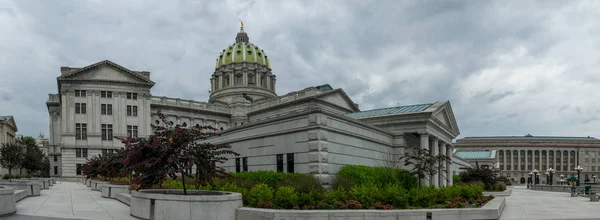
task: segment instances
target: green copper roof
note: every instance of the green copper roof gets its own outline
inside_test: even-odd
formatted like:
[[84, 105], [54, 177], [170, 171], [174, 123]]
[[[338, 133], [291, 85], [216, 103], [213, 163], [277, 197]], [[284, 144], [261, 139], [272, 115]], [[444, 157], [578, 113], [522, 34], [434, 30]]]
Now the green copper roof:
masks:
[[434, 103], [431, 103], [427, 104], [423, 104], [403, 106], [394, 107], [377, 109], [363, 111], [346, 114], [346, 116], [353, 118], [361, 118], [378, 116], [387, 115], [399, 114], [406, 113], [410, 113], [421, 112], [430, 107]]
[[265, 52], [257, 46], [250, 43], [240, 42], [229, 46], [223, 50], [221, 52], [217, 58], [216, 68], [225, 65], [232, 63], [239, 63], [243, 62], [256, 63], [266, 66], [270, 68], [270, 64], [267, 56]]
[[501, 140], [550, 140], [571, 141], [596, 141], [600, 140], [593, 137], [587, 136], [589, 137], [576, 137], [554, 136], [535, 136], [528, 134], [529, 135], [521, 136], [492, 136], [470, 137], [466, 137], [458, 140], [472, 141]]
[[491, 158], [492, 152], [490, 151], [460, 151], [455, 153], [456, 156], [465, 159], [486, 159]]

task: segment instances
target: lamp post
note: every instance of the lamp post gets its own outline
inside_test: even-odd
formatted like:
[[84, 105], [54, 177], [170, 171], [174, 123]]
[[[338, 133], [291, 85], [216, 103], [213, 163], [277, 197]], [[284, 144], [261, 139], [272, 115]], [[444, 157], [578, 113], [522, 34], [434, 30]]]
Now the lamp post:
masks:
[[529, 187], [532, 183], [533, 185], [533, 179], [532, 175], [533, 177], [533, 172], [530, 172], [529, 175], [529, 177], [530, 175], [529, 180], [531, 180], [531, 182], [528, 181], [527, 185], [529, 189]]
[[540, 184], [541, 180], [540, 182], [540, 175], [542, 174], [538, 173], [537, 172], [536, 177], [535, 182], [536, 180], [535, 184]]
[[536, 183], [537, 184], [538, 184], [538, 180], [539, 172], [537, 169], [535, 169], [532, 171], [534, 179], [532, 180], [535, 186]]
[[548, 170], [549, 176], [550, 174], [549, 179], [549, 185], [553, 185], [553, 175], [555, 171], [551, 166]]
[[596, 179], [598, 177], [594, 174], [593, 173], [592, 177], [594, 180], [594, 184], [596, 184]]
[[550, 179], [549, 173], [547, 170], [544, 174], [546, 175], [546, 184], [549, 185], [550, 185], [549, 177]]
[[576, 185], [579, 186], [580, 186], [580, 174], [583, 169], [583, 166], [582, 168], [579, 164], [575, 169], [577, 172], [577, 180]]
[[564, 176], [562, 173], [560, 176], [561, 184], [562, 186], [562, 182], [564, 181]]

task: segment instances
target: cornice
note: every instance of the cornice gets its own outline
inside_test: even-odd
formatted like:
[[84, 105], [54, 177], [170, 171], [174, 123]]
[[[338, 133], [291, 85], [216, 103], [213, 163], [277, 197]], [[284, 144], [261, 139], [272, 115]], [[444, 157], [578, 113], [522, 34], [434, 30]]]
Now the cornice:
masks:
[[157, 103], [151, 103], [150, 106], [151, 108], [170, 109], [177, 110], [181, 110], [191, 112], [195, 112], [200, 113], [206, 115], [223, 116], [227, 117], [231, 117], [231, 114], [229, 113], [218, 112], [202, 109], [198, 109], [191, 107], [181, 106], [177, 106], [165, 104]]

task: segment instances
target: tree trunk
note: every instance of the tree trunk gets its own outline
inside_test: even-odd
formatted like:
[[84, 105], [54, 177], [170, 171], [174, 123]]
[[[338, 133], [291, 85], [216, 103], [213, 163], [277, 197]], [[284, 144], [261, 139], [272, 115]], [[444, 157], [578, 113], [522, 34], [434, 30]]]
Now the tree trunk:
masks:
[[197, 166], [195, 176], [195, 185], [197, 190], [199, 189], [200, 183], [199, 179], [198, 164]]
[[9, 169], [9, 181], [12, 181], [12, 167], [8, 167]]
[[182, 172], [182, 181], [184, 193], [184, 195], [187, 195], [185, 180], [185, 172]]

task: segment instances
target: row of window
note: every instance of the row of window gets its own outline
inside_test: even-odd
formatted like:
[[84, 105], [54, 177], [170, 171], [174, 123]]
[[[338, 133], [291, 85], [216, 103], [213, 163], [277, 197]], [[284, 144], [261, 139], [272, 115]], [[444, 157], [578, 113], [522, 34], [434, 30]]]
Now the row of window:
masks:
[[[113, 140], [113, 125], [111, 124], [101, 124], [101, 139], [104, 140]], [[87, 124], [85, 123], [76, 123], [76, 129], [75, 138], [78, 140], [86, 140], [87, 138]], [[133, 138], [137, 138], [138, 136], [138, 126], [132, 125], [127, 125], [127, 137]]]
[[[88, 149], [86, 148], [76, 148], [76, 157], [88, 157]], [[105, 156], [109, 154], [113, 154], [114, 153], [114, 149], [102, 149], [102, 155]], [[57, 156], [54, 156], [54, 160], [56, 163], [57, 159]]]
[[[86, 114], [87, 110], [86, 109], [86, 103], [75, 103], [75, 113], [78, 114]], [[101, 104], [101, 115], [112, 115], [112, 104]], [[132, 105], [127, 105], [127, 116], [137, 116], [138, 114], [138, 106]]]
[[[241, 170], [246, 171], [248, 171], [248, 166], [247, 157], [243, 157], [241, 158], [235, 158], [235, 163], [236, 169], [235, 171], [239, 173]], [[286, 153], [287, 167], [287, 172], [290, 173], [294, 173], [294, 154], [292, 153], [288, 153], [287, 155]], [[277, 154], [276, 157], [276, 162], [277, 160], [276, 166], [277, 172], [283, 172], [284, 170], [284, 154]], [[241, 163], [241, 168], [240, 165], [240, 161]]]
[[[101, 97], [102, 98], [113, 98], [113, 94], [112, 91], [100, 91]], [[87, 97], [86, 90], [75, 90], [75, 97]], [[136, 93], [127, 93], [126, 95], [127, 99], [137, 100], [138, 98], [138, 94]]]

